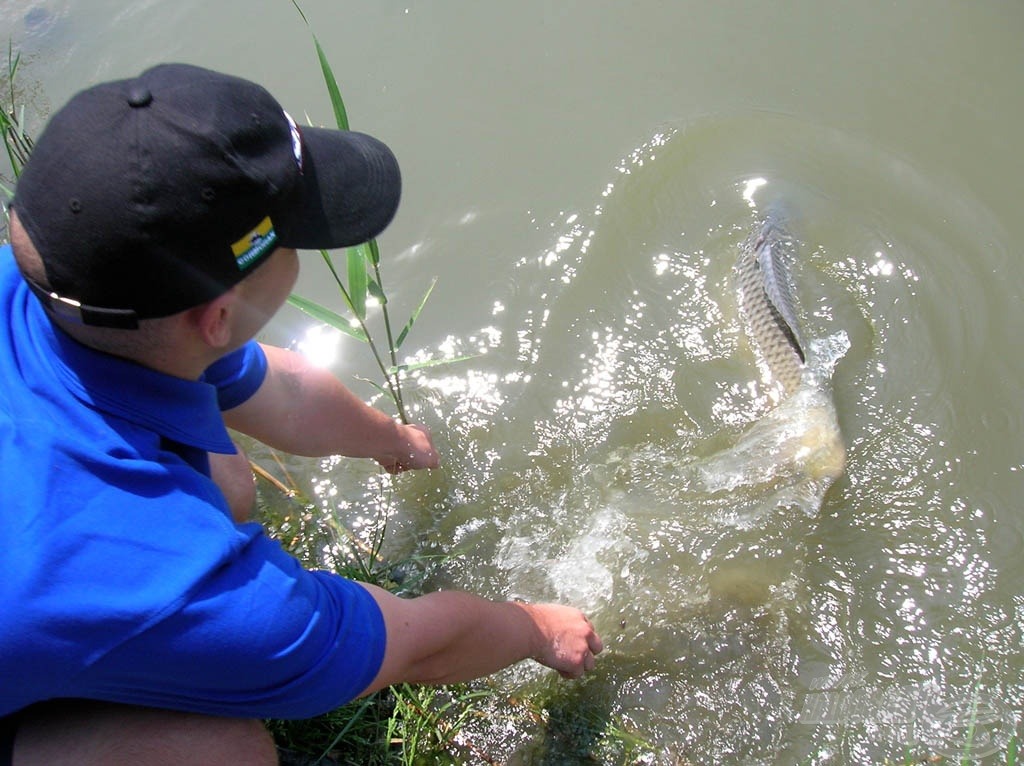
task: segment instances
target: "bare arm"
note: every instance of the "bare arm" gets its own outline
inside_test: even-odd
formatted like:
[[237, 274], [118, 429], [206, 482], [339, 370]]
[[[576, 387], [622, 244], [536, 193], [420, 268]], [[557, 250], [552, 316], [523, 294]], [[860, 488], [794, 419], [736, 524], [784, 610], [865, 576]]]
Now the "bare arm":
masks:
[[462, 592], [442, 591], [411, 599], [403, 599], [373, 585], [364, 585], [375, 598], [382, 611], [387, 629], [387, 642], [383, 664], [376, 678], [363, 694], [400, 682], [455, 683], [485, 676], [524, 659], [531, 658], [554, 669], [567, 678], [577, 678], [594, 667], [594, 656], [603, 650], [602, 642], [585, 616], [574, 608], [551, 604], [534, 605], [512, 602], [494, 602]]
[[[364, 585], [380, 606], [388, 631], [383, 666], [366, 693], [400, 682], [447, 683], [478, 678], [530, 657], [568, 677], [578, 677], [594, 667], [594, 656], [602, 650], [602, 643], [583, 613], [567, 606], [493, 602], [466, 593], [450, 591], [433, 593], [414, 599], [401, 599], [374, 585]], [[358, 399], [330, 373], [311, 365], [300, 355], [279, 348], [264, 347], [268, 361], [268, 375], [262, 386], [248, 401], [224, 414], [227, 425], [275, 447], [295, 454], [314, 455], [338, 454], [374, 458], [390, 471], [437, 466], [438, 458], [428, 431], [420, 426], [404, 426]]]
[[268, 362], [267, 377], [254, 395], [244, 403], [224, 413], [226, 424], [273, 447], [292, 454], [318, 456], [334, 454], [375, 459], [386, 469], [393, 472], [414, 468], [432, 468], [438, 466], [438, 457], [428, 430], [418, 425], [404, 425], [359, 399], [332, 374], [311, 364], [301, 354], [270, 346], [263, 346]]

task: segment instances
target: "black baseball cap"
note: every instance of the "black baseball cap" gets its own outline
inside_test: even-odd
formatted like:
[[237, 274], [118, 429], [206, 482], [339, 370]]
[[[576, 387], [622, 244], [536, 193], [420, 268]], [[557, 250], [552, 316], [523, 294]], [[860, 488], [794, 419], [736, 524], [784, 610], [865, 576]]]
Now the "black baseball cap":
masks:
[[39, 138], [17, 184], [12, 206], [43, 262], [47, 284], [29, 283], [45, 305], [55, 312], [90, 325], [133, 328], [139, 320], [171, 315], [215, 298], [241, 280], [277, 248], [328, 249], [360, 244], [374, 238], [388, 225], [397, 210], [401, 187], [399, 167], [393, 153], [378, 139], [356, 132], [298, 126], [264, 88], [244, 79], [185, 64], [164, 64], [148, 70], [136, 78], [100, 84], [78, 93], [53, 116]]

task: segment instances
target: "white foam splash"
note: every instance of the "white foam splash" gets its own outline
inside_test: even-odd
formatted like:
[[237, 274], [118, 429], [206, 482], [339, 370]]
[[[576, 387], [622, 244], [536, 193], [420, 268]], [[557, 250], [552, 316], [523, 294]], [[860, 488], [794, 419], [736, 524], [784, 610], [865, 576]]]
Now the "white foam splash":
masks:
[[761, 508], [776, 507], [781, 504], [795, 504], [809, 514], [816, 512], [828, 487], [844, 471], [846, 453], [828, 383], [837, 363], [850, 348], [850, 341], [843, 331], [824, 339], [811, 341], [808, 368], [797, 390], [749, 428], [733, 446], [699, 461], [693, 466], [700, 490], [707, 493], [734, 492], [741, 489], [755, 491], [762, 499]]

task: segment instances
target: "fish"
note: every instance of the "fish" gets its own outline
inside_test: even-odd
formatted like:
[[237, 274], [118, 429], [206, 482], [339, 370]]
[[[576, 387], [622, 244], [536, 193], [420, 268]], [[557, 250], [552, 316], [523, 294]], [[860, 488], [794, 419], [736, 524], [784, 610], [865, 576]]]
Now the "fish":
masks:
[[[794, 519], [813, 518], [820, 511], [828, 490], [846, 469], [846, 449], [832, 392], [833, 371], [852, 346], [845, 330], [802, 321], [790, 268], [798, 254], [796, 238], [790, 235], [782, 216], [775, 212], [751, 220], [748, 238], [721, 253], [721, 266], [731, 259], [734, 278], [723, 283], [722, 303], [735, 300], [729, 321], [730, 338], [737, 328], [751, 337], [762, 373], [772, 383], [767, 393], [749, 378], [750, 355], [736, 343], [730, 343], [729, 379], [714, 407], [728, 413], [728, 422], [713, 418], [713, 427], [702, 429], [697, 420], [686, 438], [674, 441], [660, 436], [648, 444], [622, 443], [588, 474], [603, 497], [625, 518], [636, 519], [645, 514], [655, 524], [660, 513], [665, 513], [665, 530], [747, 529], [778, 530], [780, 524], [798, 534]], [[776, 593], [786, 580], [779, 570], [765, 567], [764, 549], [756, 547], [745, 557], [730, 543], [722, 543], [732, 550], [708, 577], [709, 595], [732, 604], [751, 604]], [[725, 541], [740, 539], [715, 531], [713, 539]], [[576, 595], [565, 584], [565, 598]], [[734, 321], [738, 308], [741, 330]], [[808, 279], [800, 286], [813, 289]]]
[[846, 452], [828, 382], [833, 368], [849, 347], [849, 338], [841, 331], [824, 341], [807, 339], [801, 326], [790, 266], [796, 256], [796, 245], [777, 206], [755, 225], [752, 234], [741, 244], [734, 269], [739, 307], [745, 330], [757, 352], [763, 377], [768, 385], [781, 388], [782, 397], [775, 396], [775, 406], [753, 423], [733, 446], [701, 461], [698, 465], [702, 488], [708, 492], [728, 491], [732, 501], [738, 501], [737, 489], [747, 486], [751, 491], [750, 501], [757, 506], [766, 487], [784, 488], [788, 497], [809, 512], [817, 509], [827, 488], [845, 470]]
[[794, 256], [794, 240], [785, 227], [780, 212], [771, 211], [741, 246], [734, 271], [739, 295], [739, 306], [747, 334], [759, 352], [769, 383], [778, 382], [786, 395], [792, 395], [800, 385], [807, 363], [806, 346], [801, 334], [789, 264]]

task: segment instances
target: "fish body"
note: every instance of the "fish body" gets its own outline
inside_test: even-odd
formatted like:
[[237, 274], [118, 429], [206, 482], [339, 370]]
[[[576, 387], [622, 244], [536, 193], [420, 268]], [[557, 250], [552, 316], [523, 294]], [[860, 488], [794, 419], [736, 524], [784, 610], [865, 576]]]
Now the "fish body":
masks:
[[739, 258], [735, 267], [740, 307], [748, 334], [760, 353], [771, 381], [777, 381], [788, 395], [793, 393], [800, 384], [807, 359], [800, 333], [795, 301], [788, 263], [793, 254], [793, 240], [783, 227], [779, 215], [773, 214], [760, 224], [754, 235], [741, 246]]
[[845, 470], [846, 452], [828, 382], [836, 363], [849, 350], [849, 338], [841, 331], [823, 339], [803, 337], [789, 268], [796, 254], [794, 240], [783, 226], [781, 216], [775, 210], [757, 225], [749, 238], [742, 244], [734, 270], [743, 325], [758, 355], [765, 381], [782, 394], [773, 407], [750, 425], [732, 446], [695, 462], [696, 484], [703, 492], [721, 496], [738, 523], [750, 523], [767, 509], [793, 504], [811, 515], [817, 511], [829, 486]]

